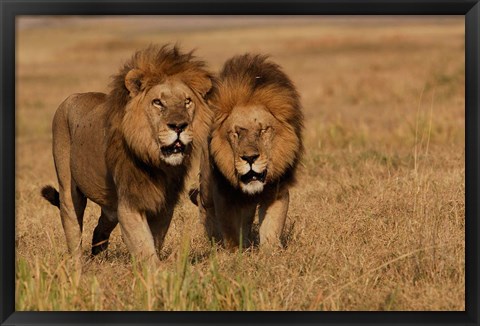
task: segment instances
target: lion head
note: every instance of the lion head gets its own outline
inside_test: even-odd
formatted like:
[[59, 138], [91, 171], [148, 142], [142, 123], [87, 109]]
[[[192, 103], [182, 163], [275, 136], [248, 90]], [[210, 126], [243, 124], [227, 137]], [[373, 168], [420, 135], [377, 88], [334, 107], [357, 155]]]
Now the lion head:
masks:
[[117, 127], [129, 150], [138, 158], [149, 165], [158, 166], [163, 163], [172, 166], [182, 165], [190, 154], [196, 137], [200, 141], [207, 137], [210, 115], [208, 107], [205, 102], [204, 97], [212, 87], [211, 76], [205, 69], [204, 61], [195, 60], [192, 53], [181, 53], [177, 47], [162, 46], [164, 47], [151, 46], [146, 49], [137, 52], [114, 79], [112, 92], [120, 93], [110, 97], [121, 101], [116, 105], [120, 120]]
[[250, 195], [262, 193], [266, 185], [275, 183], [295, 170], [303, 149], [301, 132], [303, 119], [299, 97], [292, 82], [282, 71], [278, 65], [268, 61], [266, 56], [246, 54], [234, 57], [226, 62], [209, 100], [209, 104], [215, 112], [210, 143], [210, 150], [213, 161], [221, 173], [233, 186]]

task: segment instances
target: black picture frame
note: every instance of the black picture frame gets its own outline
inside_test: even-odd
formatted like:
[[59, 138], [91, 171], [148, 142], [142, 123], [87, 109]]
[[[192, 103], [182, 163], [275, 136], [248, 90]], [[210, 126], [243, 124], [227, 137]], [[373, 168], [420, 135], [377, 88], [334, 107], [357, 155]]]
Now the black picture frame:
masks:
[[[419, 325], [429, 324], [440, 325], [479, 325], [479, 245], [478, 238], [480, 234], [478, 219], [480, 202], [478, 196], [480, 162], [479, 158], [480, 118], [479, 113], [480, 3], [476, 0], [299, 0], [285, 0], [270, 2], [263, 0], [207, 0], [99, 1], [26, 1], [0, 0], [1, 20], [0, 42], [1, 46], [0, 123], [0, 142], [1, 146], [0, 169], [1, 190], [0, 197], [0, 256], [0, 325], [60, 324], [95, 325], [120, 324], [181, 324], [185, 325], [202, 324], [247, 324], [251, 325], [296, 324], [400, 324]], [[20, 15], [128, 15], [176, 14], [271, 15], [325, 15], [329, 14], [344, 15], [465, 15], [465, 129], [465, 148], [466, 228], [465, 232], [466, 246], [465, 312], [19, 312], [15, 311], [14, 295], [15, 285], [15, 92], [15, 18]]]

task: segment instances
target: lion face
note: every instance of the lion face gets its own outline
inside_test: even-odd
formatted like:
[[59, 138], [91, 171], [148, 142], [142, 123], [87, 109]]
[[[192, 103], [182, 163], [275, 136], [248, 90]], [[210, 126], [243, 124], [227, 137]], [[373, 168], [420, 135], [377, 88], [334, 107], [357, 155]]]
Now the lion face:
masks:
[[186, 153], [190, 152], [191, 143], [193, 138], [192, 129], [192, 124], [195, 108], [195, 96], [182, 82], [176, 81], [169, 81], [166, 83], [154, 86], [147, 92], [142, 100], [142, 105], [151, 124], [151, 131], [158, 146], [160, 158], [166, 163], [174, 166], [182, 164]]
[[232, 186], [247, 194], [258, 194], [264, 191], [266, 186], [294, 181], [294, 173], [303, 152], [302, 134], [303, 116], [298, 93], [287, 75], [283, 73], [278, 65], [268, 61], [266, 56], [245, 54], [241, 56], [236, 56], [226, 62], [208, 99], [208, 103], [214, 113], [209, 150], [214, 166]]
[[270, 113], [260, 106], [242, 106], [234, 109], [234, 110], [226, 122], [228, 141], [232, 150], [235, 170], [239, 186], [242, 191], [248, 194], [254, 194], [262, 192], [267, 180], [270, 164], [271, 166], [271, 148], [275, 130], [275, 119]]
[[302, 144], [296, 128], [287, 120], [283, 120], [273, 114], [271, 109], [260, 102], [235, 106], [226, 116], [219, 115], [213, 125], [210, 146], [210, 151], [216, 165], [224, 177], [234, 186], [246, 194], [252, 195], [261, 193], [266, 185], [276, 182], [297, 164], [298, 157], [302, 151]]
[[[195, 112], [205, 107], [202, 97], [179, 78], [173, 77], [164, 78], [158, 83], [148, 87], [137, 86], [135, 80], [129, 83], [128, 74], [126, 83], [129, 88], [131, 98], [126, 107], [126, 111], [122, 123], [123, 134], [131, 150], [144, 161], [158, 166], [161, 161], [172, 166], [178, 166], [183, 164], [192, 151], [192, 143], [194, 136]], [[136, 77], [134, 71], [132, 79]]]
[[295, 166], [302, 149], [301, 141], [295, 128], [287, 121], [282, 121], [279, 117], [272, 114], [272, 110], [265, 105], [258, 102], [234, 107], [223, 119], [220, 114], [212, 128], [210, 151], [216, 165], [224, 177], [234, 186], [246, 194], [252, 195], [261, 193], [266, 185], [274, 183]]

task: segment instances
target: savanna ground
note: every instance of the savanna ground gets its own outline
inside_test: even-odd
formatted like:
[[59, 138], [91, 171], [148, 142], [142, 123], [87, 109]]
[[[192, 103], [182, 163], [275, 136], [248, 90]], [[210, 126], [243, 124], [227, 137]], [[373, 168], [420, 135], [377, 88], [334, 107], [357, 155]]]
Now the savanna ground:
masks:
[[[34, 19], [23, 16], [17, 23], [16, 194], [16, 310], [465, 310], [464, 227], [465, 207], [464, 130], [464, 17], [396, 18], [289, 17], [279, 18], [212, 17], [48, 18]], [[203, 238], [196, 209], [184, 194], [177, 209], [162, 252], [162, 268], [155, 273], [134, 269], [118, 228], [113, 232], [108, 256], [88, 261], [91, 237], [99, 215], [99, 208], [89, 202], [85, 215], [83, 248], [86, 257], [79, 284], [69, 268], [67, 250], [58, 210], [42, 199], [39, 193], [44, 184], [57, 184], [51, 151], [51, 121], [58, 104], [72, 92], [108, 91], [109, 78], [134, 51], [152, 43], [179, 42], [184, 50], [197, 48], [196, 54], [207, 60], [212, 71], [217, 71], [229, 56], [249, 51], [270, 54], [292, 78], [301, 94], [306, 120], [304, 137], [306, 150], [297, 184], [292, 190], [283, 251], [266, 253], [256, 249], [234, 253], [211, 247]], [[195, 183], [194, 169], [189, 185]]]

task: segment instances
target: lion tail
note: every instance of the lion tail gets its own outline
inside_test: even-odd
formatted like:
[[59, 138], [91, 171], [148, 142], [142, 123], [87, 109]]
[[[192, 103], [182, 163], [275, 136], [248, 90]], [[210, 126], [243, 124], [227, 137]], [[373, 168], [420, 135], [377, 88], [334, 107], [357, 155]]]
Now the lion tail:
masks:
[[197, 188], [191, 188], [189, 191], [189, 197], [192, 203], [198, 206], [199, 189]]
[[53, 186], [47, 185], [48, 186], [44, 186], [41, 191], [41, 195], [49, 202], [53, 205], [57, 207], [60, 207], [60, 202], [59, 193]]

